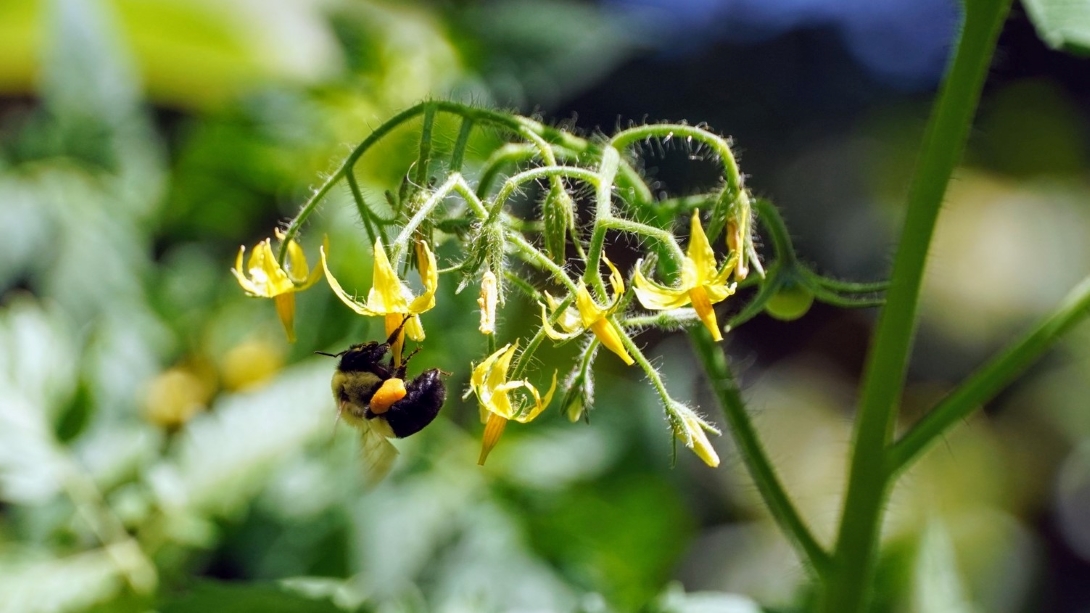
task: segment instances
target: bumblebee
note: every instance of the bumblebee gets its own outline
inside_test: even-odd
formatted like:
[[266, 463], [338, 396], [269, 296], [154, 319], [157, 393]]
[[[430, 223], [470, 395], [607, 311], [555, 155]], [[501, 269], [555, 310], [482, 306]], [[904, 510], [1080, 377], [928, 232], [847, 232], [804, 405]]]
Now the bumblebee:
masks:
[[332, 380], [332, 390], [340, 418], [361, 430], [364, 458], [369, 470], [372, 481], [379, 481], [391, 467], [397, 451], [386, 439], [407, 437], [418, 432], [435, 420], [445, 400], [446, 391], [442, 378], [445, 373], [438, 369], [428, 369], [410, 381], [405, 381], [407, 366], [415, 351], [406, 356], [401, 363], [395, 363], [391, 347], [404, 326], [404, 322], [383, 343], [372, 341], [352, 346], [339, 354], [323, 354], [340, 359]]

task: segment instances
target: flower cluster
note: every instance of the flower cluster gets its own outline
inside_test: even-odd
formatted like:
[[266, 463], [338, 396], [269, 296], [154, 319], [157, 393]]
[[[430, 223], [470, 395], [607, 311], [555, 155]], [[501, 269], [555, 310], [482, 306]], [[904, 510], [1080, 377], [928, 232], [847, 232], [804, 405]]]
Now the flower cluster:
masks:
[[[765, 273], [754, 247], [752, 205], [725, 140], [705, 130], [680, 124], [632, 128], [596, 145], [526, 119], [446, 103], [425, 103], [418, 108], [428, 124], [437, 112], [455, 113], [472, 126], [484, 125], [513, 132], [517, 141], [495, 151], [475, 174], [481, 181], [475, 186], [457, 170], [466, 154], [464, 141], [458, 143], [444, 181], [427, 175], [437, 162], [423, 156], [396, 196], [390, 194], [388, 211], [368, 206], [352, 181], [353, 165], [362, 154], [365, 144], [314, 195], [284, 233], [276, 231], [280, 251], [274, 252], [271, 238], [257, 244], [244, 270], [242, 248], [234, 272], [247, 294], [274, 299], [289, 338], [293, 340], [294, 293], [312, 286], [323, 274], [337, 299], [359, 315], [383, 318], [395, 370], [405, 362], [404, 337], [421, 342], [425, 337], [422, 315], [435, 307], [440, 275], [458, 276], [458, 291], [471, 284], [479, 286], [479, 326], [483, 358], [465, 367], [469, 380], [464, 399], [475, 395], [485, 427], [479, 461], [483, 465], [509, 422], [530, 423], [548, 407], [558, 387], [556, 371], [544, 394], [530, 367], [537, 351], [548, 344], [578, 346], [573, 370], [561, 386], [563, 411], [574, 421], [593, 405], [593, 367], [599, 346], [643, 372], [659, 396], [674, 436], [711, 467], [720, 461], [706, 434], [719, 431], [691, 408], [671, 397], [659, 373], [635, 339], [644, 329], [704, 328], [713, 340], [722, 341], [724, 330], [715, 307], [729, 298], [753, 270], [762, 281]], [[362, 298], [345, 289], [331, 271], [328, 240], [319, 249], [321, 266], [311, 270], [294, 237], [332, 185], [347, 178], [372, 247], [372, 286]], [[724, 160], [724, 185], [706, 196], [672, 200], [656, 199], [625, 156], [634, 143], [650, 138], [668, 140], [676, 134], [699, 142]], [[516, 333], [501, 347], [497, 314], [512, 291], [538, 307], [541, 319], [515, 321]], [[629, 234], [648, 251], [612, 261], [605, 253], [609, 233]], [[578, 213], [573, 182], [583, 182], [594, 195], [592, 221]], [[459, 242], [461, 254], [440, 269], [434, 249], [437, 241]], [[533, 182], [545, 183], [541, 207], [513, 207]], [[398, 377], [398, 395], [389, 402], [370, 401], [370, 412], [385, 413], [411, 392]], [[398, 272], [411, 266], [419, 272], [419, 289], [414, 292]], [[539, 219], [517, 217], [515, 211], [538, 210]], [[432, 151], [430, 143], [421, 143], [422, 156]], [[633, 262], [625, 273], [615, 262]]]

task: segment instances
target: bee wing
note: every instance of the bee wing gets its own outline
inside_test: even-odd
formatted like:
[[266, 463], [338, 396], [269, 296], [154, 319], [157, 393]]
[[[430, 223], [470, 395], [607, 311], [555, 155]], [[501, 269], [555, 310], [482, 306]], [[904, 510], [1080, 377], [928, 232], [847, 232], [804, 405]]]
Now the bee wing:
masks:
[[391, 469], [398, 455], [398, 451], [385, 436], [372, 427], [365, 421], [361, 430], [362, 457], [366, 472], [366, 478], [369, 485], [376, 485], [384, 479]]

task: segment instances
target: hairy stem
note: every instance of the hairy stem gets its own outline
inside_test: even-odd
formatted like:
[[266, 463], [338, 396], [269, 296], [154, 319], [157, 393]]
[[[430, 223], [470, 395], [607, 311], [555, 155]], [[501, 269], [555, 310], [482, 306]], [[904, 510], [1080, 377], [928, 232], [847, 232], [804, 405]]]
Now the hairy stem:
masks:
[[855, 425], [847, 491], [840, 521], [833, 562], [820, 606], [825, 613], [859, 613], [865, 608], [876, 558], [883, 510], [891, 479], [884, 460], [903, 387], [908, 355], [915, 328], [919, 293], [929, 245], [949, 178], [962, 152], [1002, 22], [1009, 8], [1010, 0], [966, 0], [963, 28], [953, 63], [946, 78], [924, 137], [922, 150], [909, 192], [906, 216], [885, 306], [882, 310], [863, 379], [861, 404]]
[[722, 349], [712, 338], [704, 326], [694, 326], [689, 329], [689, 336], [695, 352], [699, 358], [726, 419], [743, 461], [772, 517], [810, 571], [820, 578], [828, 571], [831, 557], [816, 540], [791, 501], [763, 447], [758, 434], [745, 407]]

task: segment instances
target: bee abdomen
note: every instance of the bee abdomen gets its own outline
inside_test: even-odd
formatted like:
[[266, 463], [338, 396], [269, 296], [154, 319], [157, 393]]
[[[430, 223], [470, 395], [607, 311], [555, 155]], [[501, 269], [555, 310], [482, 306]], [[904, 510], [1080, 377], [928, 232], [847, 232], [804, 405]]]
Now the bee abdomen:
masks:
[[446, 391], [441, 378], [441, 370], [432, 369], [422, 373], [406, 385], [407, 393], [402, 399], [391, 405], [388, 411], [381, 416], [386, 420], [397, 437], [402, 438], [415, 434], [432, 422], [438, 414], [445, 400]]

